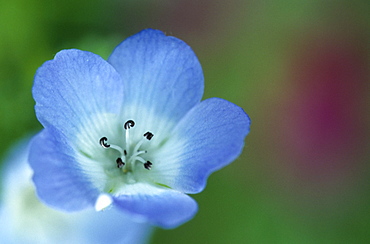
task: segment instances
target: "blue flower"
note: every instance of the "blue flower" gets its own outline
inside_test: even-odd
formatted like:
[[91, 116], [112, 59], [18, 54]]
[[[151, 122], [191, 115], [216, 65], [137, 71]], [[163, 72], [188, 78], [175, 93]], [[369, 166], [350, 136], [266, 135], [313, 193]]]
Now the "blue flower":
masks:
[[27, 163], [28, 147], [29, 138], [23, 140], [13, 148], [11, 153], [5, 161], [5, 170], [1, 176], [2, 190], [2, 194], [0, 206], [0, 243], [9, 243], [48, 244], [77, 243], [81, 244], [94, 243], [125, 243], [129, 244], [134, 243], [147, 243], [149, 237], [153, 230], [153, 227], [146, 223], [140, 223], [132, 221], [129, 217], [116, 209], [112, 208], [106, 211], [96, 212], [92, 209], [73, 213], [65, 213], [49, 208], [40, 202], [36, 196], [34, 186], [31, 180], [32, 175], [32, 171]]
[[165, 35], [160, 31], [147, 29], [127, 39], [117, 46], [107, 61], [92, 53], [78, 50], [64, 50], [58, 53], [54, 59], [43, 64], [36, 73], [33, 89], [33, 95], [36, 102], [35, 108], [37, 117], [45, 129], [34, 138], [29, 159], [34, 172], [34, 179], [39, 197], [49, 205], [69, 211], [73, 211], [95, 206], [98, 210], [112, 204], [126, 212], [164, 228], [173, 228], [191, 219], [197, 211], [197, 203], [186, 194], [199, 193], [205, 188], [207, 178], [211, 173], [225, 166], [238, 157], [244, 145], [244, 139], [249, 131], [250, 120], [241, 108], [223, 99], [213, 98], [201, 101], [204, 85], [203, 74], [199, 61], [189, 46], [179, 39]]

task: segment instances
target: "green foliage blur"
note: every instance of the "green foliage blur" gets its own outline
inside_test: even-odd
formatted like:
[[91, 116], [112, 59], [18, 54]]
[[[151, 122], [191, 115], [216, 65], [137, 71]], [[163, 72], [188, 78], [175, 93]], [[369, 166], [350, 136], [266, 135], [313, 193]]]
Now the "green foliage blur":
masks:
[[199, 212], [193, 220], [174, 230], [156, 230], [151, 243], [370, 243], [370, 235], [369, 133], [370, 124], [369, 107], [370, 6], [368, 1], [274, 1], [168, 0], [154, 1], [111, 0], [54, 1], [40, 0], [0, 0], [0, 136], [2, 140], [0, 155], [4, 155], [12, 143], [29, 133], [42, 129], [35, 116], [31, 89], [35, 72], [42, 63], [51, 59], [60, 49], [75, 48], [95, 52], [106, 59], [115, 46], [127, 37], [145, 28], [156, 28], [185, 41], [193, 48], [203, 66], [206, 82], [204, 98], [220, 97], [242, 106], [252, 119], [252, 125], [243, 154], [233, 164], [210, 176], [205, 192], [192, 196], [199, 202]]

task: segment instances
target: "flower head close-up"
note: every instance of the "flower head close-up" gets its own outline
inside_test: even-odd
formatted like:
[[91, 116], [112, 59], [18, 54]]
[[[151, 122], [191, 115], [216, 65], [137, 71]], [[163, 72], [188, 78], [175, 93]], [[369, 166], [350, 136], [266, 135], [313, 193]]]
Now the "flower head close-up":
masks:
[[89, 52], [73, 49], [59, 51], [53, 60], [45, 62], [36, 72], [33, 88], [36, 116], [44, 128], [32, 141], [29, 157], [29, 161], [34, 173], [33, 179], [39, 198], [48, 205], [66, 211], [74, 211], [90, 208], [109, 211], [109, 206], [113, 205], [138, 220], [145, 221], [164, 228], [173, 228], [191, 219], [198, 210], [197, 203], [187, 195], [201, 192], [205, 187], [208, 176], [213, 172], [229, 164], [239, 156], [244, 146], [244, 139], [249, 132], [250, 122], [248, 115], [239, 106], [219, 98], [212, 98], [201, 101], [204, 88], [203, 72], [197, 57], [188, 45], [175, 37], [167, 36], [159, 30], [146, 29], [128, 38], [116, 47], [108, 60]]

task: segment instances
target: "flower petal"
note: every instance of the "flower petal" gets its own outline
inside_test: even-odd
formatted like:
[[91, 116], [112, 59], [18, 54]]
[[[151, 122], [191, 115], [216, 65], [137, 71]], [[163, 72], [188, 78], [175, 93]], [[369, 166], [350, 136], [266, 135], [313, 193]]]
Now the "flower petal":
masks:
[[184, 117], [173, 131], [173, 135], [158, 154], [157, 158], [161, 159], [153, 170], [154, 177], [159, 183], [186, 193], [197, 193], [203, 190], [206, 184], [207, 177], [213, 172], [227, 165], [237, 158], [243, 149], [245, 136], [249, 133], [250, 128], [250, 119], [243, 109], [234, 104], [222, 99], [216, 98], [213, 98], [203, 101], [195, 107]]
[[139, 219], [151, 222], [152, 224], [160, 226], [164, 228], [174, 228], [189, 220], [194, 216], [198, 209], [197, 204], [192, 198], [182, 193], [170, 189], [157, 187], [142, 183], [138, 183], [130, 186], [132, 194], [129, 193], [115, 197], [115, 205], [132, 214]]
[[37, 194], [43, 202], [54, 207], [68, 211], [80, 210], [89, 207], [93, 207], [99, 192], [93, 188], [87, 177], [78, 166], [75, 161], [73, 149], [57, 135], [57, 131], [49, 127], [35, 136], [31, 143], [29, 158], [29, 162], [34, 172], [33, 179], [36, 186]]
[[[97, 212], [91, 208], [87, 210], [70, 213], [66, 213], [52, 209], [47, 207], [38, 200], [35, 194], [33, 182], [31, 181], [32, 171], [28, 164], [29, 144], [30, 138], [28, 137], [23, 139], [14, 146], [4, 162], [5, 170], [2, 172], [0, 180], [2, 183], [2, 200], [0, 206], [0, 237], [1, 243], [83, 243], [126, 243], [130, 244], [135, 243], [147, 243], [154, 229], [150, 224], [134, 222], [129, 215], [123, 213], [123, 211], [113, 207], [109, 207], [103, 211]], [[118, 230], [116, 228], [124, 226]]]
[[80, 129], [94, 114], [111, 113], [120, 113], [123, 99], [123, 84], [120, 76], [110, 64], [97, 55], [92, 53], [78, 50], [63, 50], [58, 53], [53, 60], [45, 62], [37, 71], [34, 82], [33, 91], [33, 96], [36, 102], [35, 108], [37, 117], [44, 127], [51, 125], [61, 131], [66, 135], [74, 136]]
[[150, 116], [158, 115], [166, 117], [176, 122], [181, 119], [188, 110], [198, 103], [199, 103], [203, 94], [204, 84], [204, 80], [201, 66], [195, 54], [187, 44], [175, 37], [167, 36], [162, 32], [157, 30], [146, 29], [128, 38], [119, 45], [118, 45], [107, 61], [112, 64], [121, 75], [125, 86], [125, 106], [133, 108], [128, 112], [129, 116], [136, 117], [136, 113], [142, 113], [145, 108], [145, 121], [150, 120]]
[[74, 239], [65, 243], [94, 243], [125, 244], [141, 244], [148, 243], [154, 228], [146, 222], [134, 222], [130, 215], [126, 214], [120, 209], [114, 207], [110, 207], [102, 211], [98, 212], [92, 209], [72, 213], [68, 213], [67, 217], [70, 222], [73, 229], [69, 233], [80, 237], [83, 242]]

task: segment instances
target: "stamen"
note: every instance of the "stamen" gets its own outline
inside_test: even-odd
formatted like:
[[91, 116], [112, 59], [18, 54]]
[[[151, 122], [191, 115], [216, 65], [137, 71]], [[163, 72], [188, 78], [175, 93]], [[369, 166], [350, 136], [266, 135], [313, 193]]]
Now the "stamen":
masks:
[[117, 150], [121, 155], [122, 157], [124, 154], [124, 150], [120, 147], [116, 145], [112, 145], [114, 144], [110, 145], [105, 142], [108, 140], [106, 137], [102, 137], [99, 141], [101, 146], [106, 149], [110, 148], [113, 149]]
[[126, 147], [127, 151], [126, 154], [129, 153], [129, 146], [130, 142], [129, 137], [129, 130], [130, 128], [135, 126], [135, 122], [133, 120], [129, 120], [125, 122], [124, 127], [124, 128], [126, 131], [125, 141], [126, 145], [127, 149]]
[[133, 159], [136, 161], [136, 160], [142, 162], [144, 164], [144, 168], [148, 170], [150, 170], [152, 167], [152, 163], [150, 161], [146, 161], [141, 157], [137, 156]]
[[125, 140], [126, 150], [127, 148], [126, 154], [129, 154], [130, 152], [130, 140], [129, 131], [130, 130], [126, 129], [125, 136]]
[[134, 153], [139, 152], [139, 149], [141, 145], [142, 145], [144, 141], [142, 140], [140, 140], [136, 145], [133, 151], [134, 154], [130, 157], [132, 158], [135, 157], [137, 154]]
[[99, 141], [100, 145], [105, 149], [113, 149], [119, 152], [120, 156], [116, 160], [116, 164], [119, 169], [124, 168], [121, 170], [125, 173], [132, 172], [135, 162], [139, 162], [143, 163], [145, 169], [150, 170], [153, 164], [149, 161], [145, 160], [141, 155], [147, 153], [147, 150], [142, 150], [140, 149], [143, 144], [145, 140], [150, 140], [153, 138], [154, 134], [149, 131], [145, 132], [142, 139], [136, 143], [136, 144], [132, 149], [130, 142], [130, 134], [129, 129], [135, 126], [135, 122], [133, 120], [129, 120], [124, 123], [123, 127], [125, 130], [125, 143], [124, 141], [125, 148], [121, 148], [120, 146], [113, 144], [108, 144], [108, 140], [107, 137], [102, 137]]
[[145, 169], [150, 170], [152, 166], [152, 163], [149, 161], [148, 161], [145, 163], [144, 164]]
[[135, 123], [133, 120], [128, 120], [124, 125], [124, 129], [128, 130], [129, 129], [132, 127], [134, 127]]
[[107, 139], [106, 137], [102, 137], [99, 141], [101, 146], [104, 148], [109, 148], [110, 146], [110, 145], [106, 143]]
[[117, 158], [116, 163], [117, 163], [117, 167], [120, 168], [122, 168], [125, 164], [122, 160], [121, 158]]
[[151, 140], [154, 135], [150, 132], [149, 131], [147, 132], [142, 136], [146, 137], [147, 140]]
[[[145, 150], [142, 151], [138, 150], [129, 158], [129, 161], [133, 161], [139, 158], [142, 158], [140, 157], [136, 157], [142, 154], [147, 153], [147, 151]], [[144, 163], [145, 161], [143, 160], [142, 162]]]

